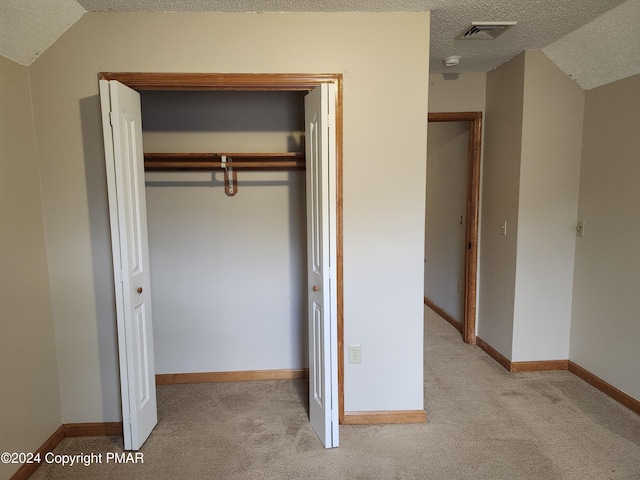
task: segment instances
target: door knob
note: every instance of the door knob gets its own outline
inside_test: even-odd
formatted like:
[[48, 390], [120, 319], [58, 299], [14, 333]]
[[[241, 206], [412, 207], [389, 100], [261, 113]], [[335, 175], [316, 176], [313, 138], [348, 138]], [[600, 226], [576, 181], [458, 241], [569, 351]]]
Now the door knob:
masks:
[[319, 287], [316, 285], [314, 285], [312, 289], [315, 292], [319, 291]]
[[136, 291], [137, 291], [138, 294], [141, 294], [143, 292], [143, 288], [142, 287], [138, 287]]

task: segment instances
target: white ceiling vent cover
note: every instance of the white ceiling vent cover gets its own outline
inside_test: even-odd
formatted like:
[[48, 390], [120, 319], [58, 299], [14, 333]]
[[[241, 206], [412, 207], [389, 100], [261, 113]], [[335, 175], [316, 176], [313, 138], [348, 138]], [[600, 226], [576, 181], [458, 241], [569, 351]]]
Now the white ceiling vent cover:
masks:
[[491, 40], [496, 38], [518, 22], [472, 22], [472, 24], [455, 37], [456, 39], [467, 40]]

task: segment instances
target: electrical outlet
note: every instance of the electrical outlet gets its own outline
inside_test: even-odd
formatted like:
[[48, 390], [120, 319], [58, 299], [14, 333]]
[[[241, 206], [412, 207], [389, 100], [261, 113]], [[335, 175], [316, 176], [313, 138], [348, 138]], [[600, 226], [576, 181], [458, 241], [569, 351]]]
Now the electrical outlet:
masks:
[[361, 346], [359, 345], [349, 345], [349, 363], [361, 363]]

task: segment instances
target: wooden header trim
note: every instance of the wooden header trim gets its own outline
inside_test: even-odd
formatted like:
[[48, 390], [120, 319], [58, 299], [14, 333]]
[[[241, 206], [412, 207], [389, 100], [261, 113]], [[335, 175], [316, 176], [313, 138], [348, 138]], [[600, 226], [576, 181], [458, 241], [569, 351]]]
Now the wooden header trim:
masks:
[[240, 91], [271, 91], [275, 90], [288, 91], [308, 91], [323, 83], [342, 82], [342, 74], [244, 74], [230, 73], [226, 74], [212, 73], [170, 73], [148, 72], [101, 72], [98, 78], [102, 80], [116, 80], [136, 90], [217, 90]]

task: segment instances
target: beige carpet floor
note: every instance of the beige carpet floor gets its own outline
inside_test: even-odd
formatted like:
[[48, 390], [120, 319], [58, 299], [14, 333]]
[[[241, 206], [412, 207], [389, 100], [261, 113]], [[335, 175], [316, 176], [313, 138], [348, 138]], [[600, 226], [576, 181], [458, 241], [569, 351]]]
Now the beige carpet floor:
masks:
[[[135, 465], [103, 464], [67, 466], [42, 465], [31, 479], [445, 479], [547, 480], [556, 479], [640, 479], [640, 417], [568, 372], [509, 373], [477, 347], [464, 344], [456, 330], [430, 310], [425, 309], [425, 403], [429, 421], [419, 425], [340, 426], [340, 448], [325, 451], [311, 429], [306, 415], [307, 386], [305, 381], [275, 381], [159, 386], [158, 391], [159, 423], [143, 447], [144, 463]], [[54, 452], [61, 454], [122, 452], [121, 438], [79, 437], [64, 439]]]

